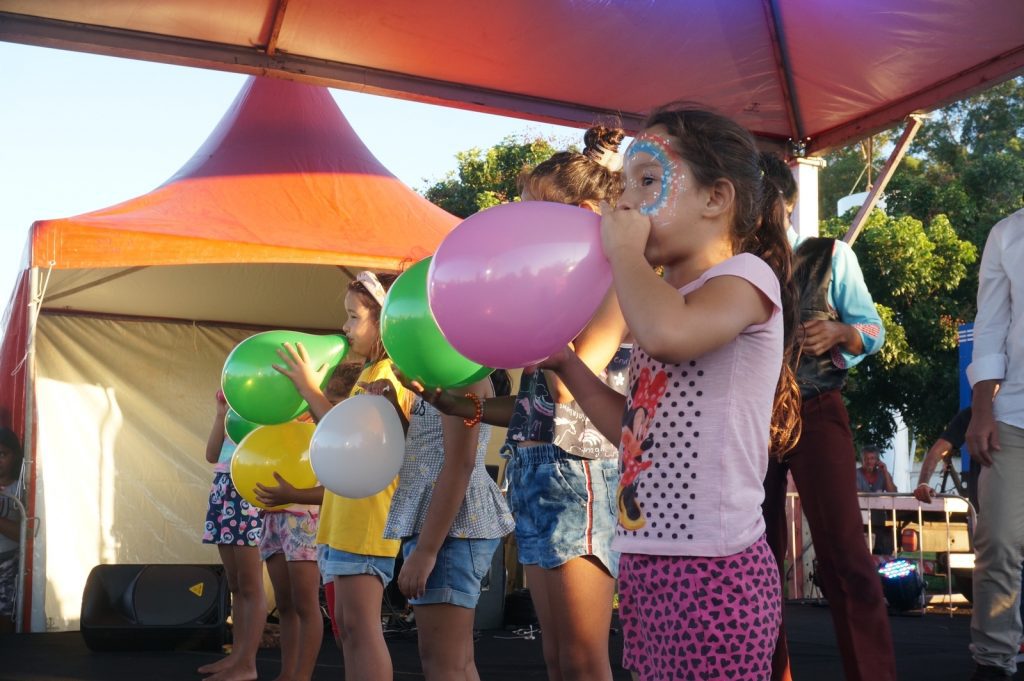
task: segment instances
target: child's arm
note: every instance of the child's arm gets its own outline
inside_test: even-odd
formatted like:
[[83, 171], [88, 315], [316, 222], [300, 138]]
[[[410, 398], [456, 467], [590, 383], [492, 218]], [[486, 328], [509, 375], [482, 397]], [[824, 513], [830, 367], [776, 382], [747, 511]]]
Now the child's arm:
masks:
[[614, 445], [618, 446], [621, 439], [623, 414], [625, 409], [626, 398], [602, 381], [577, 355], [567, 348], [538, 366], [557, 374], [580, 406], [602, 435]]
[[919, 482], [913, 493], [916, 499], [926, 503], [930, 502], [936, 493], [929, 483], [936, 467], [946, 453], [954, 448], [952, 443], [941, 437], [935, 441], [926, 454], [922, 463], [919, 475]]
[[[466, 392], [478, 392], [469, 387], [459, 391], [445, 390], [440, 388], [430, 391], [417, 381], [410, 379], [396, 368], [395, 375], [405, 388], [415, 393], [443, 414], [466, 419], [474, 418], [476, 406], [472, 400], [464, 396]], [[481, 398], [481, 421], [490, 425], [507, 428], [511, 420], [515, 405], [515, 397], [511, 396]]]
[[772, 313], [773, 303], [747, 280], [734, 276], [713, 277], [699, 289], [684, 297], [654, 272], [644, 256], [644, 249], [649, 237], [651, 226], [650, 218], [634, 210], [620, 210], [605, 212], [602, 217], [602, 240], [613, 271], [614, 284], [625, 320], [638, 345], [658, 361], [674, 364], [703, 355], [727, 344], [749, 326], [767, 321]]
[[310, 411], [315, 421], [319, 422], [334, 405], [326, 398], [320, 388], [324, 376], [325, 368], [315, 369], [309, 362], [308, 354], [301, 343], [284, 343], [282, 349], [278, 349], [277, 353], [284, 363], [284, 366], [273, 365], [274, 369], [286, 376], [292, 381], [299, 393], [307, 403]]
[[324, 490], [323, 485], [312, 488], [296, 488], [275, 471], [273, 474], [279, 485], [274, 486], [266, 486], [257, 482], [255, 493], [258, 500], [267, 507], [274, 507], [294, 503], [310, 505], [322, 505]]
[[[420, 597], [425, 590], [427, 578], [434, 568], [437, 555], [465, 498], [471, 475], [475, 466], [479, 427], [466, 428], [461, 418], [454, 416], [442, 416], [444, 451], [444, 462], [434, 486], [432, 497], [415, 549], [404, 563], [398, 578], [398, 585], [402, 593], [408, 597]], [[489, 380], [485, 379], [466, 388], [466, 392], [471, 392], [483, 398], [493, 395]]]
[[224, 442], [225, 434], [225, 418], [227, 413], [228, 407], [227, 403], [222, 391], [218, 390], [216, 394], [216, 414], [208, 439], [206, 447], [205, 456], [207, 462], [212, 464], [217, 463]]
[[[597, 374], [604, 370], [617, 352], [627, 331], [626, 324], [614, 288], [611, 288], [592, 319], [573, 342], [574, 352], [593, 373]], [[575, 396], [553, 372], [549, 372], [547, 381], [554, 401], [558, 403], [572, 402]]]

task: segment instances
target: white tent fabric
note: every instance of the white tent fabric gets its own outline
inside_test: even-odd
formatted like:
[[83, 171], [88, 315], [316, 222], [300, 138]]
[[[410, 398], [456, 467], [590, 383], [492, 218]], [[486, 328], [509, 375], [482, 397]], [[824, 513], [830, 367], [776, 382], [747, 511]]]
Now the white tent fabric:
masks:
[[37, 458], [41, 471], [40, 496], [41, 536], [35, 544], [35, 564], [45, 568], [46, 580], [35, 581], [36, 598], [44, 599], [46, 609], [35, 609], [33, 631], [77, 629], [84, 585], [92, 566], [103, 563], [218, 563], [217, 549], [200, 543], [213, 468], [204, 460], [205, 445], [214, 413], [214, 397], [224, 359], [237, 342], [251, 334], [250, 330], [169, 322], [45, 314], [38, 320], [36, 341], [38, 426]]

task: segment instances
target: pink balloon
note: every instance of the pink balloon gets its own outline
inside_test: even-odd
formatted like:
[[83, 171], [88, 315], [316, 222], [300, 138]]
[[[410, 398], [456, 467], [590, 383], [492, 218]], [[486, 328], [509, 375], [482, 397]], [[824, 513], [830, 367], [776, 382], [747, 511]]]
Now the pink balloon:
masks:
[[428, 295], [431, 311], [444, 336], [458, 352], [477, 363], [496, 368], [518, 368], [541, 361], [570, 343], [591, 319], [611, 284], [611, 270], [600, 243], [600, 217], [591, 211], [569, 205], [547, 202], [522, 202], [497, 206], [473, 215], [462, 222], [445, 238], [434, 257], [428, 275]]

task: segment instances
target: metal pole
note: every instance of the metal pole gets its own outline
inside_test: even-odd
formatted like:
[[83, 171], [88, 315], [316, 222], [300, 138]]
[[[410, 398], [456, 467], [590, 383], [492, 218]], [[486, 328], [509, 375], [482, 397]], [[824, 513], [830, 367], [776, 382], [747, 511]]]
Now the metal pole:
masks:
[[23, 617], [22, 598], [24, 597], [22, 576], [24, 571], [25, 555], [24, 549], [28, 533], [27, 527], [29, 519], [25, 507], [17, 497], [10, 497], [18, 509], [20, 514], [19, 533], [19, 550], [18, 569], [15, 593], [14, 613], [15, 633], [23, 633]]
[[[19, 561], [19, 571], [16, 596], [16, 601], [19, 605], [15, 629], [19, 634], [31, 629], [32, 602], [34, 595], [34, 573], [37, 569], [34, 559], [35, 543], [39, 525], [38, 517], [29, 518], [29, 512], [36, 514], [37, 502], [35, 496], [37, 491], [35, 413], [34, 389], [35, 377], [35, 346], [37, 322], [42, 305], [39, 267], [32, 266], [29, 271], [30, 310], [28, 322], [29, 326], [26, 339], [26, 359], [22, 370], [26, 372], [24, 417], [25, 425], [22, 447], [24, 452], [22, 481], [26, 502], [24, 506]], [[34, 525], [31, 536], [26, 529], [30, 519]], [[33, 256], [30, 252], [30, 263]]]
[[798, 559], [796, 529], [796, 497], [792, 495], [787, 495], [791, 507], [790, 518], [790, 526], [791, 548], [792, 564], [793, 598], [797, 598], [798, 592], [801, 599], [804, 595], [798, 579], [798, 572], [796, 565]]
[[898, 542], [897, 531], [898, 522], [896, 512], [896, 497], [890, 497], [891, 504], [891, 508], [893, 551], [893, 555], [898, 554], [900, 546]]
[[945, 522], [946, 538], [947, 568], [947, 594], [950, 616], [952, 616], [952, 581], [953, 575], [952, 571], [951, 548], [950, 515], [946, 499], [943, 499], [943, 506]]
[[891, 179], [914, 137], [922, 125], [924, 116], [920, 114], [911, 114], [908, 118], [908, 124], [900, 138], [897, 142], [885, 165], [879, 174], [877, 180], [870, 190], [868, 196], [856, 215], [843, 240], [852, 246], [861, 231], [868, 216], [877, 203], [882, 193]]
[[[924, 582], [923, 550], [923, 515], [920, 500], [917, 507], [918, 529], [918, 574]], [[926, 613], [926, 606], [924, 610]]]

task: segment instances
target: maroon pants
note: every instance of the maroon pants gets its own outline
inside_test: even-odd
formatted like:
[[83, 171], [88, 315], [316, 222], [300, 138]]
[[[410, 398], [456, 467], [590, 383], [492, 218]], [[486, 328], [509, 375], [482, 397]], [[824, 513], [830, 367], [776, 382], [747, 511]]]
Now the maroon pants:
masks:
[[[787, 455], [783, 464], [771, 459], [765, 481], [765, 500], [763, 508], [768, 542], [779, 565], [783, 584], [787, 537], [786, 505], [787, 471], [792, 473], [811, 532], [822, 590], [829, 603], [847, 681], [896, 681], [893, 645], [879, 576], [865, 541], [856, 490], [855, 454], [848, 416], [839, 391], [835, 389], [805, 401], [802, 410], [802, 434], [796, 448]], [[790, 679], [788, 647], [783, 626], [772, 662], [772, 681]]]

